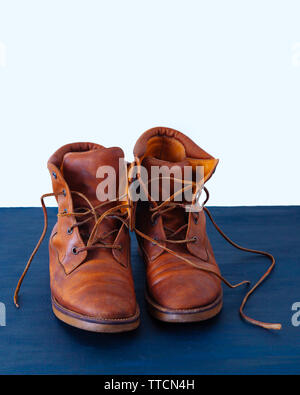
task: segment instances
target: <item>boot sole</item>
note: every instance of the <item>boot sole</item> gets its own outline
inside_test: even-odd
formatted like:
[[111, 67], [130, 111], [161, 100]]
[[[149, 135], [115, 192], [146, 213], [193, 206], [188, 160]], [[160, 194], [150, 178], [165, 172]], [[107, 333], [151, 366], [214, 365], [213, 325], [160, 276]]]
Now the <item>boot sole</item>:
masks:
[[195, 322], [204, 321], [209, 319], [217, 315], [221, 311], [223, 304], [223, 293], [212, 303], [208, 305], [199, 308], [176, 310], [166, 308], [162, 306], [157, 303], [150, 297], [148, 292], [146, 290], [145, 296], [147, 304], [148, 309], [151, 315], [155, 318], [161, 321], [175, 323]]
[[81, 315], [77, 313], [67, 309], [63, 307], [52, 297], [52, 308], [55, 315], [58, 319], [71, 326], [84, 330], [92, 332], [109, 333], [117, 333], [129, 331], [136, 329], [140, 323], [140, 313], [138, 305], [137, 307], [137, 311], [135, 315], [131, 317], [122, 319], [99, 319]]

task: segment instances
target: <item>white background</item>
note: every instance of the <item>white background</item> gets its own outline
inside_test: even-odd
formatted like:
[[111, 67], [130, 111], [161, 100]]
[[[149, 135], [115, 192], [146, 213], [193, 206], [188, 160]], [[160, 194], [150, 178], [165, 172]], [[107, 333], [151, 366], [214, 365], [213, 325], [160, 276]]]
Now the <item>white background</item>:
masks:
[[156, 0], [56, 1], [9, 0], [0, 2], [0, 62], [1, 206], [39, 206], [39, 195], [52, 191], [46, 164], [49, 156], [63, 144], [78, 141], [91, 141], [107, 146], [122, 146], [128, 160], [132, 160], [132, 148], [139, 135], [152, 126], [166, 126], [175, 128], [187, 134], [212, 155], [220, 159], [219, 167], [208, 184], [211, 194], [210, 205], [277, 205], [300, 204], [299, 170], [300, 118], [300, 1], [255, 0], [247, 1]]

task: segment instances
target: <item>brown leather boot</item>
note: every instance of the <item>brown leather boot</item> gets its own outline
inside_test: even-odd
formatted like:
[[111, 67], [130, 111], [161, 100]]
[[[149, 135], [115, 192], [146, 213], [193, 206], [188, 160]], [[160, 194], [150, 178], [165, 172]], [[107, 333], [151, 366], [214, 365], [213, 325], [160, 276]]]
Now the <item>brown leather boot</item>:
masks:
[[[118, 332], [127, 331], [137, 328], [139, 324], [139, 310], [136, 300], [130, 262], [130, 238], [128, 228], [128, 202], [104, 198], [101, 202], [96, 194], [97, 187], [104, 178], [97, 178], [97, 170], [103, 166], [109, 166], [116, 170], [115, 184], [119, 178], [119, 160], [123, 161], [124, 155], [120, 148], [107, 148], [91, 143], [77, 143], [63, 146], [48, 160], [48, 168], [52, 179], [53, 193], [45, 195], [41, 198], [45, 219], [45, 227], [41, 238], [28, 263], [15, 293], [15, 303], [18, 307], [17, 299], [19, 288], [33, 258], [46, 233], [47, 225], [47, 214], [43, 199], [48, 196], [55, 196], [58, 204], [58, 220], [51, 234], [49, 244], [50, 266], [50, 280], [53, 311], [58, 318], [68, 324], [86, 330], [98, 332]], [[112, 192], [116, 185], [110, 185]], [[127, 181], [126, 170], [123, 174]]]
[[[132, 204], [133, 208], [132, 226], [135, 230], [146, 266], [147, 276], [147, 284], [146, 299], [151, 315], [160, 320], [170, 322], [185, 322], [200, 321], [208, 319], [219, 313], [222, 307], [222, 292], [221, 281], [225, 282], [229, 287], [233, 288], [249, 282], [245, 281], [233, 286], [221, 276], [213, 251], [206, 232], [206, 220], [205, 211], [217, 229], [231, 244], [240, 249], [268, 256], [272, 261], [270, 269], [247, 294], [243, 301], [240, 311], [244, 319], [253, 324], [270, 329], [280, 329], [280, 325], [260, 322], [246, 316], [243, 311], [244, 306], [249, 296], [271, 271], [275, 263], [274, 258], [268, 253], [243, 248], [232, 242], [216, 225], [207, 209], [203, 207], [208, 199], [208, 195], [202, 206], [197, 203], [201, 190], [208, 192], [204, 184], [210, 179], [216, 168], [218, 161], [198, 146], [185, 135], [175, 130], [162, 127], [157, 127], [147, 131], [139, 138], [134, 148], [135, 161], [132, 165], [132, 172], [136, 164], [137, 170], [130, 181], [138, 182], [148, 200]], [[152, 182], [151, 171], [154, 166], [163, 166], [167, 169], [171, 169], [175, 165], [179, 168], [180, 178], [171, 174], [169, 178], [171, 188], [169, 198], [163, 197], [164, 190], [162, 180], [159, 176], [159, 197], [157, 202], [152, 197]], [[185, 166], [192, 166], [192, 178], [190, 183], [183, 182]], [[191, 189], [192, 197], [192, 202], [188, 202], [185, 197], [178, 201], [179, 192]], [[197, 165], [203, 168], [203, 176], [200, 182], [194, 179]], [[146, 168], [148, 172], [148, 180], [143, 179], [141, 168]], [[179, 189], [175, 184], [180, 183]], [[130, 188], [131, 196], [133, 183]]]

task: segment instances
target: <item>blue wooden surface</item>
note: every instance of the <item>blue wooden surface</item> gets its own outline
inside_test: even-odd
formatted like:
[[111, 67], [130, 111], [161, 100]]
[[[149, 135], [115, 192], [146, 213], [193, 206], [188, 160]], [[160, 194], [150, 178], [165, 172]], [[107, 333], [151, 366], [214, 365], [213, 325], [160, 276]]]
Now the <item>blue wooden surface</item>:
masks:
[[[13, 290], [27, 260], [41, 233], [43, 218], [41, 208], [0, 209], [0, 302], [5, 303], [7, 310], [7, 327], [0, 327], [0, 373], [41, 373], [156, 374], [272, 373], [300, 373], [300, 327], [293, 327], [291, 323], [291, 305], [300, 300], [300, 207], [253, 207], [221, 208], [211, 208], [216, 220], [227, 234], [240, 244], [253, 248], [270, 250], [277, 259], [277, 266], [271, 277], [250, 300], [247, 309], [249, 315], [258, 319], [283, 323], [282, 332], [270, 332], [247, 324], [240, 319], [238, 309], [246, 288], [231, 290], [224, 287], [224, 308], [219, 316], [204, 323], [174, 325], [155, 321], [147, 313], [143, 296], [144, 288], [144, 269], [142, 261], [137, 252], [136, 238], [132, 237], [132, 261], [138, 301], [141, 307], [141, 326], [136, 332], [122, 334], [94, 334], [72, 328], [58, 321], [52, 314], [50, 300], [47, 241], [42, 245], [24, 282], [20, 297], [21, 307], [18, 311], [12, 304]], [[254, 282], [265, 270], [269, 263], [267, 259], [240, 252], [229, 246], [209, 225], [208, 230], [222, 274], [234, 283], [248, 278]], [[50, 229], [54, 223], [57, 209], [49, 209]]]

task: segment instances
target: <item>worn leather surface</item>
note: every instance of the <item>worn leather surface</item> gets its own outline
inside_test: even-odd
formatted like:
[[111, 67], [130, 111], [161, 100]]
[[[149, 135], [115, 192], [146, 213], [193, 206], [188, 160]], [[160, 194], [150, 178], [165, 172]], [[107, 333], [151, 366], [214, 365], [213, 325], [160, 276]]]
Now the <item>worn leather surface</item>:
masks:
[[[173, 309], [188, 309], [206, 306], [216, 300], [222, 293], [220, 280], [213, 274], [205, 272], [185, 262], [181, 259], [169, 253], [153, 243], [141, 237], [138, 238], [146, 266], [148, 291], [153, 299], [163, 307]], [[185, 208], [178, 207], [157, 217], [155, 221], [151, 221], [151, 214], [149, 209], [156, 206], [159, 202], [138, 202], [136, 209], [136, 228], [153, 239], [161, 240], [168, 239], [167, 234], [178, 229], [185, 224], [189, 224], [183, 231], [176, 235], [176, 239], [181, 240], [194, 238], [195, 241], [181, 244], [164, 243], [165, 246], [174, 251], [179, 255], [192, 261], [195, 265], [199, 264], [220, 273], [213, 251], [206, 232], [206, 220], [204, 212], [200, 211], [197, 216], [185, 211]], [[170, 167], [174, 165], [201, 164], [205, 163], [205, 183], [215, 171], [218, 161], [199, 147], [186, 136], [179, 132], [168, 128], [154, 128], [144, 133], [137, 142], [134, 149], [134, 154], [150, 172], [152, 165], [162, 165]], [[171, 183], [171, 192], [173, 191]]]
[[[70, 235], [68, 231], [78, 220], [75, 216], [59, 216], [51, 235], [49, 244], [51, 293], [60, 305], [81, 315], [103, 319], [119, 319], [131, 317], [137, 312], [136, 300], [130, 262], [130, 237], [127, 227], [118, 220], [106, 217], [99, 227], [95, 237], [100, 238], [115, 229], [118, 231], [105, 239], [105, 243], [116, 243], [122, 246], [121, 250], [102, 248], [81, 252], [76, 255], [72, 252], [73, 248], [84, 247], [95, 221], [91, 220], [87, 224], [74, 228]], [[89, 208], [88, 204], [70, 191], [76, 191], [85, 195], [90, 201], [94, 207], [101, 203], [96, 194], [97, 185], [104, 179], [96, 178], [98, 167], [103, 166], [113, 166], [118, 174], [119, 159], [123, 160], [124, 154], [120, 148], [107, 148], [89, 143], [78, 143], [65, 146], [60, 149], [49, 159], [48, 165], [55, 194], [64, 191], [64, 195], [58, 196], [57, 201], [59, 214], [66, 210], [70, 213], [82, 208]], [[106, 210], [114, 205], [119, 204], [114, 202], [100, 208], [97, 214], [101, 214]]]

